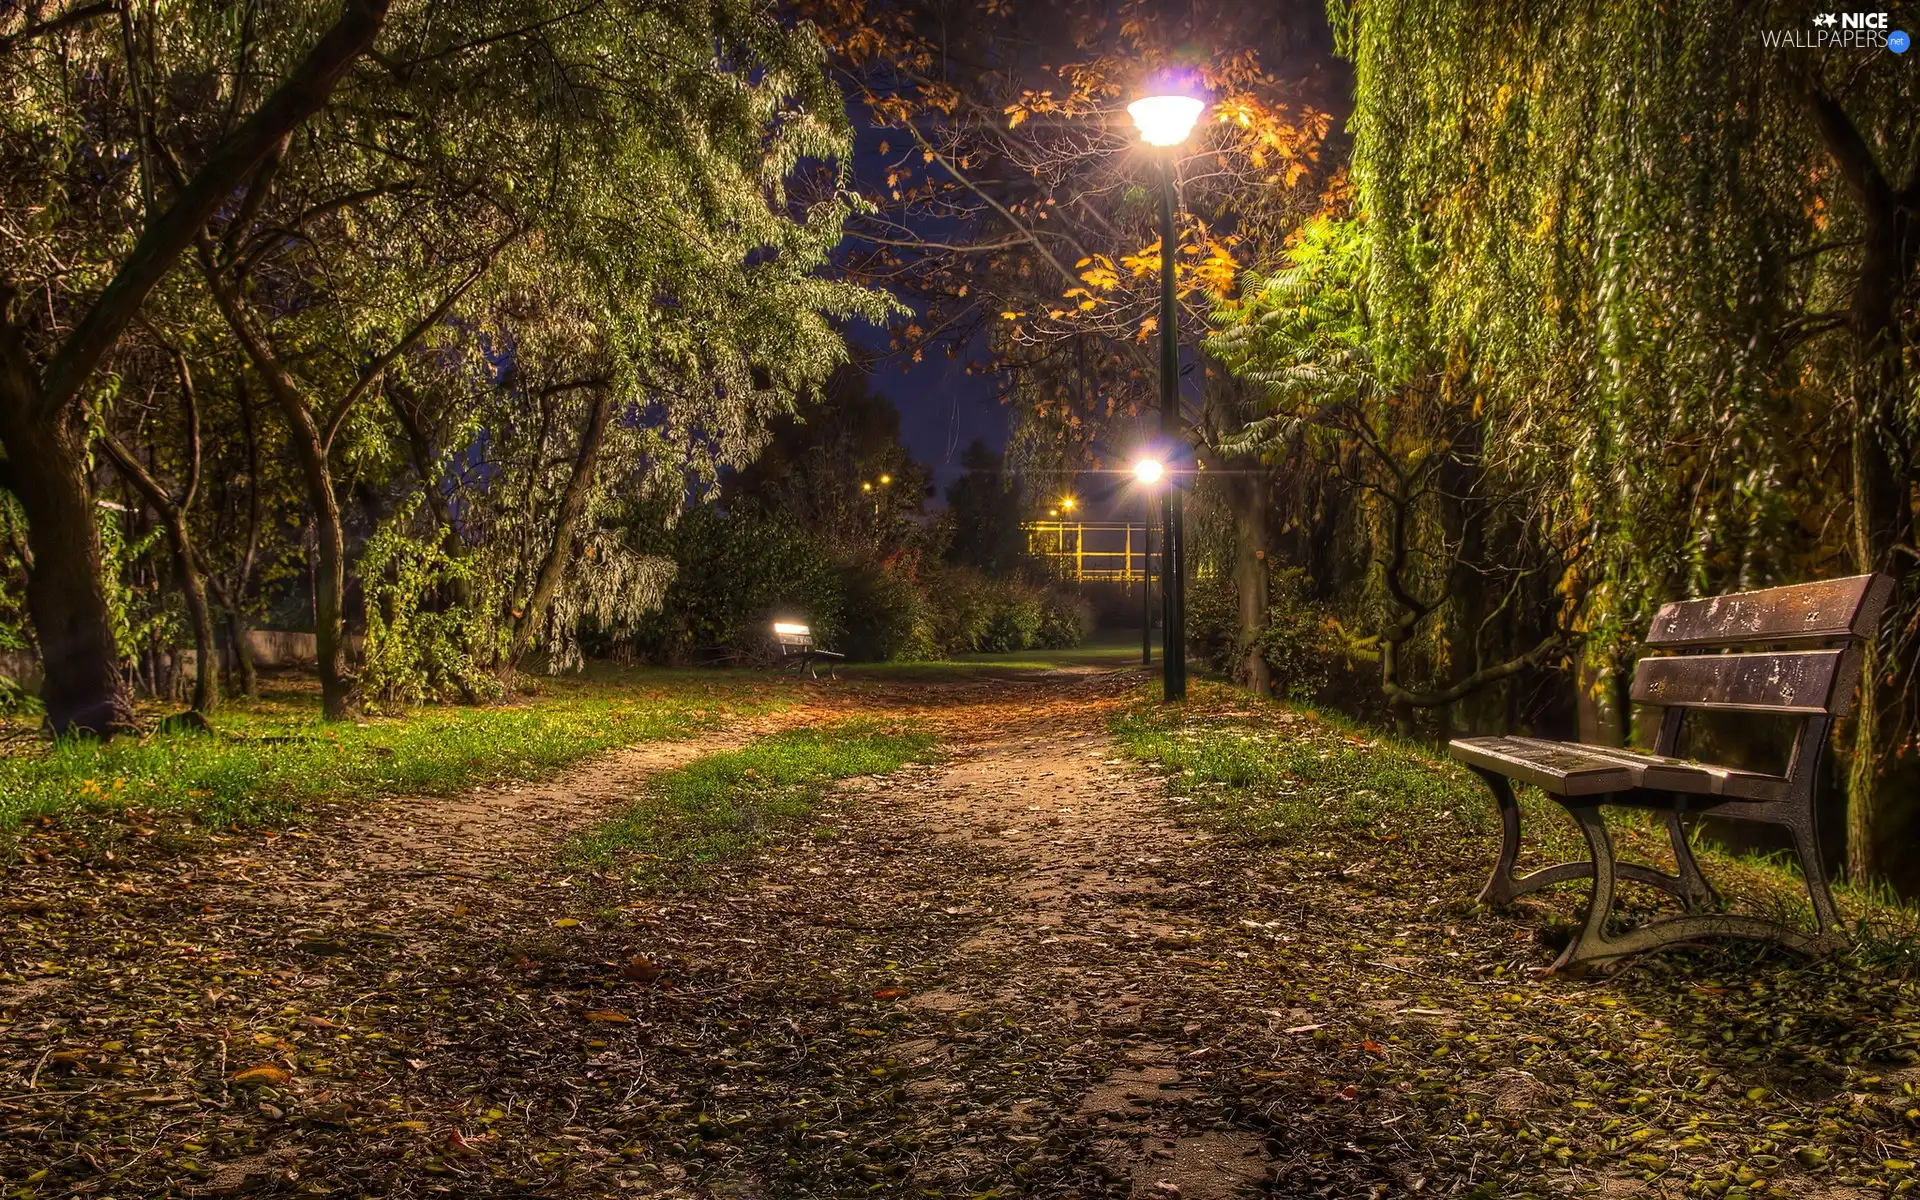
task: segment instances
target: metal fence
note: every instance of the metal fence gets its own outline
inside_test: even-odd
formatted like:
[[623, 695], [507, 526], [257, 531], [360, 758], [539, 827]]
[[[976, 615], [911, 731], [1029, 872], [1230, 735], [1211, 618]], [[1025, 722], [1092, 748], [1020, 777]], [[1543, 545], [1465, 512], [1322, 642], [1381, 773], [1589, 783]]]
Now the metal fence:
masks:
[[1145, 578], [1147, 543], [1146, 527], [1140, 523], [1045, 520], [1024, 523], [1030, 554], [1048, 564], [1057, 576], [1077, 581], [1139, 582]]

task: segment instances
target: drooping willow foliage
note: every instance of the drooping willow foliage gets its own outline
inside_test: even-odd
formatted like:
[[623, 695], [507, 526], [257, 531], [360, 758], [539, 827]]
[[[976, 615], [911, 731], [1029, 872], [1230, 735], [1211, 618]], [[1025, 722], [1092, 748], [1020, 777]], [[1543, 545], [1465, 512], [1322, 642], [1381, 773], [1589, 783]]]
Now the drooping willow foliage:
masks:
[[[1654, 607], [1666, 599], [1866, 570], [1909, 572], [1920, 416], [1914, 359], [1920, 91], [1911, 64], [1881, 48], [1807, 50], [1770, 44], [1809, 25], [1801, 5], [1521, 2], [1490, 12], [1444, 0], [1335, 0], [1329, 11], [1355, 72], [1353, 206], [1367, 240], [1367, 360], [1377, 379], [1435, 379], [1442, 411], [1471, 413], [1472, 496], [1509, 499], [1540, 525], [1523, 538], [1580, 547], [1573, 568], [1555, 587], [1577, 605], [1569, 624], [1590, 663], [1623, 665]], [[1876, 777], [1920, 759], [1911, 717], [1915, 642], [1899, 616], [1878, 643], [1853, 745], [1854, 868], [1873, 870], [1871, 847], [1896, 843], [1903, 819], [1881, 820]], [[1311, 359], [1254, 338], [1238, 365], [1284, 399]], [[1291, 299], [1261, 284], [1236, 316], [1253, 322]]]
[[1472, 382], [1489, 403], [1488, 452], [1533, 486], [1567, 490], [1597, 538], [1589, 611], [1596, 632], [1627, 638], [1665, 597], [1762, 584], [1840, 569], [1845, 529], [1829, 519], [1844, 488], [1845, 424], [1835, 419], [1840, 339], [1807, 336], [1833, 324], [1818, 314], [1844, 305], [1842, 270], [1807, 250], [1847, 234], [1833, 173], [1806, 113], [1782, 77], [1791, 66], [1760, 45], [1761, 26], [1799, 27], [1804, 17], [1717, 5], [1530, 5], [1492, 23], [1446, 3], [1368, 3], [1342, 16], [1361, 87], [1355, 120], [1355, 181], [1375, 247], [1374, 300], [1414, 347], [1429, 343], [1470, 358]]

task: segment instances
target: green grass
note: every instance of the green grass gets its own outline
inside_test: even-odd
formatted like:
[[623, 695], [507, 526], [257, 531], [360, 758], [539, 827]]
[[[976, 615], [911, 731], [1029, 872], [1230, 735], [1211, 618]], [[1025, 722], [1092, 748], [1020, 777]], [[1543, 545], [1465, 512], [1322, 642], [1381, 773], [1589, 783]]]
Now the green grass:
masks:
[[[1484, 785], [1436, 748], [1356, 725], [1342, 716], [1305, 706], [1261, 700], [1221, 684], [1196, 680], [1185, 706], [1167, 707], [1145, 698], [1114, 719], [1112, 730], [1124, 753], [1167, 772], [1169, 792], [1183, 810], [1241, 839], [1273, 845], [1315, 844], [1330, 837], [1391, 838], [1416, 847], [1426, 838], [1443, 855], [1451, 849], [1490, 863], [1500, 835], [1494, 804]], [[1920, 972], [1920, 911], [1880, 887], [1835, 883], [1835, 899], [1851, 922], [1851, 955], [1860, 964], [1904, 974]], [[1811, 928], [1811, 914], [1799, 868], [1790, 854], [1733, 853], [1705, 839], [1694, 847], [1710, 879], [1762, 915]], [[1520, 870], [1587, 857], [1586, 846], [1559, 805], [1524, 787], [1516, 789], [1522, 810], [1524, 846]], [[1607, 817], [1626, 856], [1672, 870], [1665, 832], [1648, 814], [1614, 808]], [[1583, 894], [1576, 889], [1556, 889], [1568, 897]]]
[[[993, 653], [972, 653], [936, 660], [841, 664], [837, 672], [854, 677], [874, 677], [930, 681], [1067, 669], [1123, 669], [1140, 665], [1139, 641], [1115, 641], [1105, 639], [1076, 647]], [[1156, 642], [1155, 661], [1160, 657]]]
[[585, 678], [542, 682], [542, 694], [487, 708], [436, 707], [353, 723], [321, 723], [312, 692], [282, 686], [258, 702], [232, 703], [218, 716], [218, 733], [159, 733], [107, 742], [61, 742], [42, 752], [0, 757], [0, 833], [40, 817], [128, 808], [183, 811], [210, 825], [254, 825], [287, 822], [317, 801], [395, 794], [446, 794], [491, 780], [534, 778], [619, 745], [685, 735], [710, 727], [728, 712], [768, 708], [778, 695], [748, 677], [686, 672], [600, 670]]
[[858, 721], [777, 733], [738, 750], [716, 754], [657, 777], [624, 813], [574, 841], [567, 856], [580, 865], [602, 865], [633, 858], [638, 875], [662, 876], [688, 872], [697, 875], [700, 865], [744, 857], [776, 833], [805, 824], [834, 782], [852, 777], [888, 773], [910, 762], [929, 760], [932, 737], [885, 722]]
[[1432, 749], [1359, 727], [1341, 717], [1315, 709], [1260, 702], [1220, 684], [1196, 681], [1190, 687], [1195, 704], [1183, 709], [1148, 703], [1132, 706], [1116, 719], [1112, 730], [1126, 755], [1157, 764], [1171, 775], [1170, 786], [1186, 805], [1199, 809], [1232, 831], [1269, 840], [1288, 840], [1334, 826], [1351, 830], [1379, 828], [1382, 822], [1419, 824], [1439, 820], [1458, 821], [1472, 831], [1492, 828], [1491, 803], [1475, 779], [1439, 760]]

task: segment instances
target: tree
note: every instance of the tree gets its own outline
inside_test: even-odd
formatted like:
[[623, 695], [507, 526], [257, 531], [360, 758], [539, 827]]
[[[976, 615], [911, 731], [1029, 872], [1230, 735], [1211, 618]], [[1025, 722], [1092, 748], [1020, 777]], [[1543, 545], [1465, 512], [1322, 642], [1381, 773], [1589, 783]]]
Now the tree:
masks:
[[1424, 0], [1332, 6], [1357, 75], [1353, 174], [1375, 255], [1368, 291], [1381, 320], [1424, 332], [1437, 354], [1470, 364], [1487, 406], [1487, 457], [1568, 502], [1556, 520], [1593, 542], [1580, 618], [1599, 666], [1618, 669], [1659, 601], [1851, 571], [1884, 570], [1902, 580], [1901, 597], [1869, 655], [1859, 716], [1842, 734], [1849, 763], [1849, 868], [1856, 879], [1889, 873], [1915, 826], [1920, 785], [1913, 665], [1920, 657], [1913, 582], [1916, 439], [1914, 209], [1920, 198], [1920, 89], [1907, 62], [1883, 51], [1810, 53], [1770, 48], [1760, 31], [1804, 28], [1805, 10], [1788, 4], [1652, 3], [1534, 9], [1491, 24], [1467, 8]]
[[[192, 169], [162, 170], [145, 104], [150, 81], [122, 54], [127, 41], [103, 19], [117, 9], [92, 5], [87, 20], [27, 22], [7, 39], [0, 63], [15, 99], [1, 137], [13, 213], [53, 208], [55, 217], [13, 230], [14, 255], [0, 272], [0, 481], [24, 513], [34, 562], [27, 597], [46, 674], [44, 697], [53, 730], [107, 735], [131, 725], [133, 713], [117, 665], [87, 484], [86, 388], [148, 296], [192, 243], [201, 227], [291, 132], [322, 108], [352, 65], [370, 48], [386, 16], [387, 0], [348, 0], [338, 18], [299, 54], [300, 22], [290, 22], [265, 45], [184, 38], [180, 58], [167, 61], [167, 83], [244, 81], [222, 97], [225, 125]], [[132, 160], [139, 168], [99, 175], [85, 164]], [[71, 268], [97, 255], [113, 263], [106, 275]], [[249, 110], [248, 104], [278, 69], [280, 82]]]
[[[757, 452], [769, 420], [837, 361], [843, 346], [829, 318], [884, 312], [878, 296], [815, 275], [851, 203], [829, 163], [843, 156], [848, 131], [812, 38], [741, 2], [685, 9], [609, 3], [556, 16], [530, 0], [484, 11], [441, 14], [416, 57], [392, 59], [275, 162], [270, 192], [203, 237], [199, 256], [209, 292], [293, 434], [319, 530], [318, 631], [326, 712], [338, 717], [353, 701], [343, 656], [348, 565], [336, 464], [360, 468], [397, 446], [428, 494], [437, 537], [458, 557], [458, 539], [472, 538], [488, 578], [500, 582], [502, 644], [485, 653], [511, 669], [543, 638], [562, 651], [582, 610], [644, 602], [659, 590], [630, 586], [653, 567], [592, 532], [612, 483], [679, 490]], [[650, 61], [649, 70], [607, 76], [606, 62]], [[484, 457], [494, 473], [448, 471]]]
[[1027, 557], [1022, 523], [1027, 501], [1019, 479], [1007, 470], [1003, 457], [977, 438], [961, 454], [965, 473], [946, 489], [952, 533], [946, 555], [949, 562], [974, 567], [990, 575], [1008, 575], [1020, 567]]
[[[1552, 510], [1533, 507], [1538, 499], [1486, 468], [1477, 392], [1419, 348], [1396, 347], [1394, 333], [1376, 326], [1367, 295], [1370, 253], [1361, 221], [1320, 218], [1304, 227], [1281, 269], [1270, 275], [1248, 274], [1242, 301], [1221, 305], [1212, 350], [1265, 392], [1266, 412], [1237, 432], [1241, 445], [1274, 460], [1299, 455], [1353, 494], [1357, 509], [1368, 516], [1364, 534], [1374, 565], [1375, 630], [1359, 646], [1377, 651], [1382, 694], [1403, 733], [1411, 733], [1413, 708], [1442, 708], [1562, 654], [1569, 632], [1551, 618], [1519, 652], [1508, 652], [1505, 622], [1540, 603], [1578, 560], [1581, 546], [1554, 544]], [[1459, 644], [1429, 650], [1431, 682], [1416, 682], [1414, 660], [1421, 639], [1451, 609], [1454, 620], [1471, 611], [1471, 628]]]
[[774, 421], [769, 442], [760, 455], [726, 482], [722, 497], [729, 507], [751, 503], [770, 515], [786, 515], [823, 540], [842, 562], [875, 563], [902, 548], [909, 515], [919, 512], [928, 489], [925, 470], [912, 462], [900, 439], [899, 413], [888, 399], [872, 390], [865, 363], [853, 362], [840, 366], [824, 385], [808, 394], [793, 414]]

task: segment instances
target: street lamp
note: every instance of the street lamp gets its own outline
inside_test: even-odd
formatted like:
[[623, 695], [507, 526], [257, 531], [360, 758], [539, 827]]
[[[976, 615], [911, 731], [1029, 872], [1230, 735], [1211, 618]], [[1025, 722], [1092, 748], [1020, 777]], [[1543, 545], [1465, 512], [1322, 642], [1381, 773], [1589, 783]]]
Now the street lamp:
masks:
[[[1164, 151], [1156, 156], [1160, 187], [1161, 246], [1160, 387], [1162, 440], [1171, 448], [1181, 436], [1178, 405], [1178, 352], [1175, 282], [1175, 202], [1172, 151], [1186, 140], [1206, 105], [1199, 98], [1171, 91], [1146, 96], [1127, 106], [1144, 143]], [[1182, 498], [1176, 486], [1164, 488], [1162, 503], [1163, 544], [1162, 567], [1163, 636], [1163, 698], [1167, 703], [1184, 700], [1186, 685], [1184, 646], [1184, 519]]]
[[1144, 458], [1134, 463], [1133, 474], [1146, 490], [1148, 495], [1143, 522], [1142, 570], [1142, 666], [1150, 666], [1152, 662], [1151, 643], [1151, 557], [1152, 491], [1164, 475], [1164, 466], [1158, 459]]

